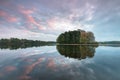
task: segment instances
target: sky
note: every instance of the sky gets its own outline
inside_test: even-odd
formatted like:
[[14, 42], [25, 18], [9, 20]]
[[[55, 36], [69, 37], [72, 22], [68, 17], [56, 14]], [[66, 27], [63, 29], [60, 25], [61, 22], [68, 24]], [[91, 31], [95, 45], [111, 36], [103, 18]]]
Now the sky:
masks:
[[11, 37], [23, 39], [37, 40], [50, 41], [55, 41], [59, 34], [60, 34], [66, 31], [80, 29], [87, 31], [92, 31], [94, 34], [97, 42], [98, 41], [105, 41], [120, 40], [120, 0], [0, 0], [0, 38], [11, 38]]

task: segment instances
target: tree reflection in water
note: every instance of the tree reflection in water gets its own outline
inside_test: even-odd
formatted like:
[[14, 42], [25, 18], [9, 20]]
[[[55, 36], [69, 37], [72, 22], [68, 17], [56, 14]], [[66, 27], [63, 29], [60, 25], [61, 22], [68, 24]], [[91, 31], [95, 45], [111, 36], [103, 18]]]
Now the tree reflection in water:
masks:
[[95, 49], [97, 47], [93, 46], [88, 45], [90, 46], [87, 46], [83, 45], [85, 46], [81, 45], [57, 45], [57, 49], [60, 54], [65, 56], [66, 57], [80, 59], [84, 59], [88, 57], [88, 58], [92, 58], [94, 56], [95, 50]]

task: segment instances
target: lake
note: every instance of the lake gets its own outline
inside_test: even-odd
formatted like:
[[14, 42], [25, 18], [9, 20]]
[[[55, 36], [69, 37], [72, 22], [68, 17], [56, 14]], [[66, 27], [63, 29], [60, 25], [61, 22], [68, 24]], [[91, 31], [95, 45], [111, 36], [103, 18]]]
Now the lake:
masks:
[[69, 46], [43, 46], [39, 47], [35, 47], [22, 49], [11, 50], [9, 49], [0, 49], [0, 80], [120, 80], [120, 47], [116, 47], [102, 46], [96, 47], [98, 48], [87, 46], [89, 47], [83, 46], [85, 47], [79, 46], [81, 47], [71, 46], [73, 47]]

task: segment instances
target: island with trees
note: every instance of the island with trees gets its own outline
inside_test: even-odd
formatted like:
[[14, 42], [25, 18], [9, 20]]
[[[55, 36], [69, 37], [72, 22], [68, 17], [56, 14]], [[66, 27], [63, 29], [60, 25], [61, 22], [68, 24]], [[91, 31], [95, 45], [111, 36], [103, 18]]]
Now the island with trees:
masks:
[[57, 44], [98, 44], [95, 40], [94, 34], [91, 32], [87, 32], [83, 30], [77, 29], [79, 30], [70, 31], [62, 33], [58, 36], [57, 40]]

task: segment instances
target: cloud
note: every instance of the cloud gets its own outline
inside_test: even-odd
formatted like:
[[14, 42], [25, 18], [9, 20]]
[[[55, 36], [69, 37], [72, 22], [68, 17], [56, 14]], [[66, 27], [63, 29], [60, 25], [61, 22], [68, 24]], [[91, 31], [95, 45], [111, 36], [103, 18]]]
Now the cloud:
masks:
[[84, 25], [86, 24], [82, 25], [82, 24], [78, 22], [74, 22], [70, 20], [64, 18], [60, 19], [62, 18], [53, 18], [47, 21], [49, 28], [53, 30], [54, 31], [60, 32], [61, 30], [61, 32], [64, 31], [74, 30], [79, 29], [84, 29], [89, 30], [93, 28], [93, 25]]
[[6, 15], [6, 12], [5, 12], [1, 10], [0, 13], [1, 18], [2, 17]]
[[17, 22], [18, 21], [16, 17], [8, 17], [7, 21], [8, 20], [10, 22]]
[[[119, 7], [120, 2], [119, 0], [115, 0], [114, 2], [111, 0], [87, 0], [62, 0], [58, 1], [54, 0], [48, 1], [50, 0], [37, 0], [33, 2], [33, 0], [29, 0], [23, 1], [19, 0], [15, 1], [14, 0], [6, 1], [8, 2], [2, 0], [0, 4], [0, 24], [1, 24], [5, 27], [12, 27], [11, 29], [15, 30], [19, 32], [23, 32], [24, 29], [30, 32], [37, 33], [34, 35], [40, 35], [38, 36], [44, 35], [48, 36], [49, 34], [49, 39], [51, 39], [51, 35], [54, 41], [56, 39], [54, 38], [60, 34], [60, 33], [65, 31], [79, 29], [83, 29], [88, 31], [92, 31], [95, 33], [96, 37], [98, 37], [97, 34], [98, 36], [100, 32], [105, 31], [106, 33], [113, 34], [111, 32], [113, 29], [117, 31], [116, 35], [118, 35], [119, 29], [119, 25], [120, 25], [119, 21], [120, 17], [120, 5]], [[20, 35], [24, 35], [23, 38], [27, 35], [23, 33], [19, 35], [18, 36], [20, 37]], [[27, 34], [28, 37], [26, 38], [29, 38], [31, 34]], [[101, 32], [101, 37], [104, 36], [103, 32], [102, 34]], [[6, 35], [9, 35], [8, 31]], [[3, 34], [0, 35], [2, 37], [3, 35], [6, 36]], [[15, 33], [14, 36], [17, 36]], [[38, 37], [35, 38], [38, 39]], [[120, 36], [115, 36], [118, 37]]]
[[[80, 23], [79, 21], [75, 20], [77, 18], [78, 19], [84, 15], [80, 15], [83, 14], [87, 8], [85, 10], [81, 11], [78, 8], [75, 12], [72, 8], [72, 10], [71, 9], [67, 10], [67, 11], [71, 10], [72, 12], [73, 13], [60, 13], [60, 11], [56, 12], [55, 13], [53, 9], [53, 11], [48, 11], [46, 14], [46, 10], [48, 10], [48, 6], [46, 9], [45, 7], [45, 10], [41, 12], [40, 10], [41, 10], [41, 7], [39, 11], [38, 9], [34, 8], [35, 9], [25, 9], [25, 7], [20, 5], [19, 7], [18, 5], [19, 10], [22, 14], [23, 16], [26, 20], [24, 26], [28, 26], [26, 27], [31, 31], [39, 33], [40, 32], [47, 34], [52, 34], [57, 35], [61, 33], [62, 32], [75, 29], [84, 29], [91, 30], [94, 27], [89, 27], [89, 29], [88, 28], [88, 26], [92, 26], [94, 25], [89, 25]], [[90, 19], [92, 15], [92, 13], [90, 13], [89, 18]], [[87, 17], [86, 20], [88, 21]], [[77, 0], [75, 0], [76, 3]], [[88, 4], [87, 7], [89, 7]], [[86, 15], [88, 15], [87, 12]], [[81, 14], [79, 14], [80, 12]], [[54, 14], [51, 14], [52, 13]]]
[[[45, 30], [46, 28], [41, 25], [39, 21], [38, 23], [32, 15], [33, 13], [34, 15], [35, 9], [36, 8], [29, 9], [25, 9], [22, 5], [21, 7], [20, 5], [19, 10], [22, 14], [24, 17], [25, 19], [26, 17], [27, 26], [28, 28], [33, 29], [36, 27], [40, 30]], [[32, 26], [28, 24], [34, 24]]]
[[49, 41], [54, 41], [53, 40], [55, 41], [57, 36], [56, 35], [48, 34], [40, 33], [34, 32], [27, 30], [23, 29], [25, 30], [21, 29], [22, 30], [11, 27], [7, 28], [5, 27], [1, 27], [0, 32], [1, 35], [0, 36], [2, 38], [12, 38], [13, 37], [23, 39], [37, 40], [39, 40], [48, 41], [48, 36], [50, 38]]
[[0, 17], [4, 19], [5, 21], [12, 22], [17, 22], [17, 20], [18, 22], [17, 17], [9, 15], [8, 13], [2, 10], [0, 12]]
[[23, 6], [19, 6], [19, 11], [24, 14], [27, 15], [34, 13], [34, 11], [29, 9], [25, 9]]

